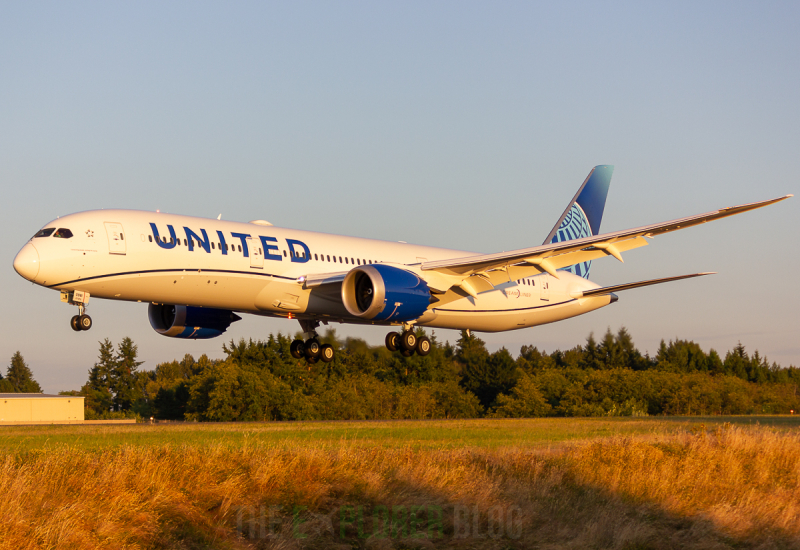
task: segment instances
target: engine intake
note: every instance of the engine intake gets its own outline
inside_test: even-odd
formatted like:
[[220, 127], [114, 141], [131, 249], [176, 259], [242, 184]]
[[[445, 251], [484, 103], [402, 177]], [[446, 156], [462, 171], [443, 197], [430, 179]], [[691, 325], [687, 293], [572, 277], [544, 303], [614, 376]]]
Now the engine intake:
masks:
[[350, 314], [356, 317], [369, 320], [402, 322], [416, 319], [426, 311], [430, 303], [430, 292], [427, 284], [414, 273], [400, 268], [382, 264], [373, 264], [354, 268], [347, 274], [342, 285], [342, 300], [345, 307]]
[[158, 333], [168, 337], [188, 339], [204, 339], [211, 338], [221, 335], [232, 323], [242, 318], [228, 310], [164, 304], [154, 304], [150, 303], [148, 309], [148, 314], [151, 326]]

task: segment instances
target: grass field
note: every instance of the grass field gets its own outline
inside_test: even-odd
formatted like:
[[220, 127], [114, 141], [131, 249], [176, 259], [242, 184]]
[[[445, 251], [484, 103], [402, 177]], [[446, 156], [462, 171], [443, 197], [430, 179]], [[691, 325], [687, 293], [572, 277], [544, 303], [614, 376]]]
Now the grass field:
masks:
[[800, 548], [800, 419], [793, 417], [693, 417], [689, 418], [568, 419], [227, 424], [159, 424], [153, 425], [0, 427], [0, 548], [405, 548]]

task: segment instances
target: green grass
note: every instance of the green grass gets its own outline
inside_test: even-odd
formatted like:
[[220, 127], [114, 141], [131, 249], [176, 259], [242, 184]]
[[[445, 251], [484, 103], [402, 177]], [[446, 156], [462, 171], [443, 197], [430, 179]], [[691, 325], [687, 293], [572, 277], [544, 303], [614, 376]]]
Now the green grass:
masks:
[[0, 449], [8, 453], [47, 449], [63, 445], [87, 449], [107, 449], [125, 445], [142, 446], [165, 445], [221, 445], [236, 448], [245, 445], [291, 445], [347, 442], [360, 447], [431, 449], [528, 447], [539, 448], [570, 441], [618, 435], [631, 435], [653, 433], [670, 433], [703, 425], [710, 427], [719, 424], [751, 425], [758, 424], [779, 429], [800, 428], [800, 416], [714, 416], [710, 417], [575, 418], [510, 419], [502, 420], [360, 421], [283, 422], [265, 423], [187, 423], [108, 425], [0, 426]]
[[[561, 418], [498, 420], [305, 422], [214, 424], [178, 423], [167, 424], [0, 427], [0, 548], [94, 549], [99, 548], [337, 548], [532, 548], [689, 548], [800, 548], [800, 418], [780, 416], [741, 417]], [[395, 513], [423, 509], [441, 519], [440, 537], [421, 546], [418, 539], [397, 533], [384, 540], [366, 541], [351, 519], [356, 509], [365, 512], [370, 533], [380, 508]], [[511, 518], [517, 518], [498, 540], [485, 537], [493, 517]], [[278, 521], [277, 539], [251, 533], [248, 525], [264, 525], [267, 518]], [[299, 516], [305, 538], [295, 538]], [[462, 538], [464, 524], [474, 531]]]

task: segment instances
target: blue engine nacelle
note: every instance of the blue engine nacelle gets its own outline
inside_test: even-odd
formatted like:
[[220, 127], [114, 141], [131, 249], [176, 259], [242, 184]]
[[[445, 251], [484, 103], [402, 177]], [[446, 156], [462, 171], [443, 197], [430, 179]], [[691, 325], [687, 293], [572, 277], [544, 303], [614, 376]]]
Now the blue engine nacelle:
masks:
[[343, 303], [348, 312], [356, 317], [369, 320], [401, 322], [417, 319], [426, 311], [430, 303], [430, 292], [426, 283], [415, 274], [406, 270], [388, 265], [372, 264], [354, 268], [347, 274], [342, 285], [342, 297]]
[[232, 323], [242, 318], [228, 310], [164, 304], [157, 304], [150, 303], [148, 309], [148, 314], [151, 325], [156, 332], [168, 337], [190, 339], [204, 339], [211, 338], [221, 335]]

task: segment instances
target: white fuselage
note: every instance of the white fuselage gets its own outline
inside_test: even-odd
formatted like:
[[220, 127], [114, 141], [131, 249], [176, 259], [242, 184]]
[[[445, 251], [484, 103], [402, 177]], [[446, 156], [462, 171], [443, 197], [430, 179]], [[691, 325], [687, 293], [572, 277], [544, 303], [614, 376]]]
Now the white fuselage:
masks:
[[[71, 214], [48, 223], [45, 228], [69, 228], [72, 238], [35, 237], [20, 251], [14, 266], [25, 278], [52, 289], [89, 292], [92, 297], [223, 309], [260, 315], [354, 323], [394, 324], [362, 320], [349, 314], [337, 294], [341, 285], [325, 285], [307, 288], [303, 281], [311, 275], [346, 272], [361, 264], [384, 263], [404, 267], [431, 261], [470, 256], [470, 252], [281, 228], [262, 223], [243, 223], [152, 212], [125, 210], [101, 210]], [[598, 285], [567, 272], [559, 272], [559, 279], [546, 274], [496, 285], [495, 289], [429, 309], [415, 324], [424, 326], [482, 331], [503, 331], [533, 326], [576, 316], [609, 304], [611, 296], [573, 297]]]

